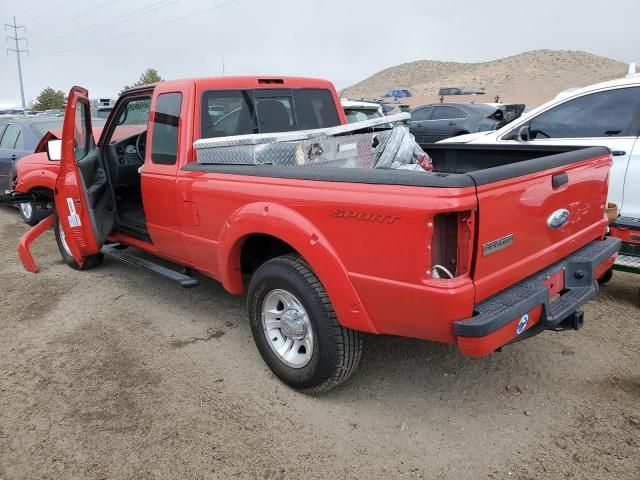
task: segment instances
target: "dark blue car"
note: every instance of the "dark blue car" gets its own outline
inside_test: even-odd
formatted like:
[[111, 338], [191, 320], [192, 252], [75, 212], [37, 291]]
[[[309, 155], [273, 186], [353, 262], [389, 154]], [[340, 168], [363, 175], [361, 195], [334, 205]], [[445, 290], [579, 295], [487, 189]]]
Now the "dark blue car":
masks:
[[[60, 117], [36, 117], [32, 118], [8, 118], [0, 119], [0, 193], [11, 192], [16, 174], [16, 164], [20, 158], [34, 152], [37, 145], [46, 132], [50, 131], [61, 132], [64, 118]], [[50, 213], [48, 210], [34, 209], [30, 203], [20, 205], [20, 214], [24, 221], [33, 225]]]

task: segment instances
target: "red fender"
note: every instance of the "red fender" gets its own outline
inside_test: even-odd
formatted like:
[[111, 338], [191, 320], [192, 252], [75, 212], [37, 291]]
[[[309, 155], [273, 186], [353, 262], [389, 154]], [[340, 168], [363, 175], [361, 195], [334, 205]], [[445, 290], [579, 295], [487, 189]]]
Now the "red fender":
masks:
[[17, 251], [18, 251], [18, 255], [25, 269], [30, 272], [34, 273], [38, 272], [38, 267], [30, 251], [30, 244], [47, 230], [53, 227], [54, 223], [54, 216], [50, 215], [26, 232], [20, 239]]
[[253, 234], [267, 234], [284, 241], [297, 251], [311, 266], [322, 283], [330, 298], [341, 325], [347, 328], [374, 333], [378, 333], [357, 294], [340, 259], [327, 240], [313, 224], [300, 214], [284, 206], [267, 202], [256, 202], [240, 208], [230, 216], [221, 231], [218, 246], [218, 264], [220, 268], [220, 279], [228, 291], [238, 294], [244, 291], [240, 265], [241, 249], [246, 239]]

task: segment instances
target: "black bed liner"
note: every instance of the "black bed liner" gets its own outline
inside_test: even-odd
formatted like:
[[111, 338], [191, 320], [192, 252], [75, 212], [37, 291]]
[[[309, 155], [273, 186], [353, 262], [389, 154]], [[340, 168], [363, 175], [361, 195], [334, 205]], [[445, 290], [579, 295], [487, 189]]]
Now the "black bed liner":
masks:
[[425, 144], [420, 146], [433, 158], [434, 173], [388, 169], [374, 169], [303, 166], [255, 165], [229, 165], [189, 163], [182, 167], [183, 171], [254, 176], [291, 179], [355, 183], [397, 185], [442, 188], [461, 188], [487, 184], [494, 182], [563, 166], [609, 154], [610, 150], [605, 147], [546, 147], [523, 145], [504, 146], [480, 145]]

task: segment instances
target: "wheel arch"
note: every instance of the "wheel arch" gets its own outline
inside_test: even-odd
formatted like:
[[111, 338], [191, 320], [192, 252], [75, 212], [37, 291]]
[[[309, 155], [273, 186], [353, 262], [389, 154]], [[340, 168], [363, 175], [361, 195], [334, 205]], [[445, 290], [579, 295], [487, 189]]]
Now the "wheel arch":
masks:
[[[251, 248], [251, 242], [258, 237], [271, 239], [286, 247], [283, 253], [297, 253], [309, 264], [322, 283], [330, 298], [341, 325], [356, 330], [377, 333], [339, 257], [323, 234], [307, 219], [299, 213], [287, 207], [269, 202], [256, 202], [244, 206], [237, 210], [227, 219], [220, 234], [218, 246], [218, 260], [220, 279], [227, 290], [235, 294], [243, 293], [245, 289], [243, 278], [242, 260], [250, 254], [244, 248]], [[274, 257], [265, 255], [263, 261]]]

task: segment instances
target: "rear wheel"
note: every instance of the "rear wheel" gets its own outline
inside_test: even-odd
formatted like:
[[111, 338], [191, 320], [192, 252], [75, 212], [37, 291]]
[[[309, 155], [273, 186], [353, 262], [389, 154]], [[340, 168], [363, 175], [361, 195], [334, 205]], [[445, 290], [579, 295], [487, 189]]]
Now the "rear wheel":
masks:
[[328, 391], [348, 379], [356, 369], [362, 355], [363, 341], [362, 335], [358, 332], [341, 327], [325, 290], [310, 266], [299, 255], [284, 255], [270, 260], [260, 266], [251, 279], [248, 296], [248, 309], [253, 337], [262, 357], [274, 374], [282, 381], [291, 387], [313, 393]]
[[100, 253], [83, 257], [83, 262], [82, 266], [78, 265], [78, 264], [73, 257], [70, 249], [67, 243], [65, 235], [60, 225], [58, 216], [56, 214], [54, 224], [54, 231], [57, 244], [62, 257], [66, 264], [75, 269], [80, 270], [88, 270], [101, 264], [104, 256]]

